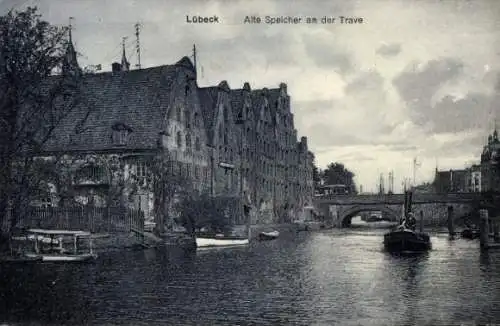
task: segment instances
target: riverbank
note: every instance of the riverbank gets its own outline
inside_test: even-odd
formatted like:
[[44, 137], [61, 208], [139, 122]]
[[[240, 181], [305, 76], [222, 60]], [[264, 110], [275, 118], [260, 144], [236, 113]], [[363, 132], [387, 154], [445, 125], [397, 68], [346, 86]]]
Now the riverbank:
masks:
[[[159, 238], [151, 232], [145, 232], [144, 237], [134, 232], [124, 233], [100, 233], [92, 235], [93, 250], [98, 254], [108, 252], [112, 252], [124, 250], [131, 250], [152, 247], [174, 246], [189, 248], [193, 246], [194, 242], [189, 236], [182, 232], [167, 232]], [[282, 234], [296, 232], [296, 226], [293, 224], [268, 224], [264, 225], [251, 225], [251, 240], [256, 239], [260, 232], [277, 230]], [[2, 233], [0, 241], [0, 255], [10, 255], [8, 235]], [[238, 225], [233, 228], [234, 234], [246, 234], [247, 230], [245, 225]], [[79, 247], [82, 249], [88, 249], [88, 241], [81, 241]]]

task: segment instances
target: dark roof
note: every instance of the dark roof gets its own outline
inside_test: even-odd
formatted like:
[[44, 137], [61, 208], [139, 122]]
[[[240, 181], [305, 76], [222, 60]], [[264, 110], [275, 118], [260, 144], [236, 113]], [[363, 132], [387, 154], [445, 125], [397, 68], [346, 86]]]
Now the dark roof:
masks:
[[251, 93], [252, 104], [254, 111], [254, 115], [257, 122], [260, 118], [261, 109], [264, 101], [263, 92], [262, 90], [252, 90]]
[[[170, 101], [172, 86], [178, 71], [176, 65], [162, 66], [126, 72], [108, 72], [96, 74], [87, 74], [82, 77], [80, 96], [81, 100], [77, 104], [61, 122], [45, 145], [43, 150], [50, 151], [95, 150], [107, 150], [115, 148], [138, 149], [147, 149], [156, 148], [159, 133], [164, 130], [164, 122]], [[122, 124], [132, 131], [125, 146], [116, 146], [112, 141], [112, 127], [118, 124]]]
[[280, 96], [281, 92], [282, 91], [278, 88], [274, 89], [269, 89], [269, 99], [268, 99], [270, 107], [271, 113], [271, 118], [274, 124], [276, 119], [277, 105], [276, 103]]
[[207, 87], [203, 88], [199, 88], [198, 92], [203, 118], [205, 122], [205, 126], [207, 131], [208, 144], [212, 145], [213, 138], [215, 126], [216, 112], [217, 112], [216, 107], [218, 97], [219, 87]]

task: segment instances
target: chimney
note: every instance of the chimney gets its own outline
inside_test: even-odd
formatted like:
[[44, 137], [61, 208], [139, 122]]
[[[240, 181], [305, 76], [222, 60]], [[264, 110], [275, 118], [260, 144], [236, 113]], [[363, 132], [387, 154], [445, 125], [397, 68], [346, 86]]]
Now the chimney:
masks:
[[117, 72], [121, 71], [121, 64], [117, 62], [113, 62], [112, 65], [112, 72]]
[[303, 136], [302, 138], [301, 136], [301, 142], [307, 149], [307, 137]]
[[282, 95], [287, 95], [287, 84], [285, 83], [281, 83], [280, 82], [279, 87], [282, 93]]

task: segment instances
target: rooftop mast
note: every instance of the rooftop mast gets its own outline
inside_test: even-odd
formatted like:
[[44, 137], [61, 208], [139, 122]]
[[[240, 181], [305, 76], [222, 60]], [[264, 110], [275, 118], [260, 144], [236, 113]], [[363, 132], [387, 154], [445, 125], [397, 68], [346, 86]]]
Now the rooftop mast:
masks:
[[74, 19], [74, 17], [69, 17], [69, 23], [68, 27], [69, 33], [69, 42], [72, 43], [72, 28], [73, 30], [72, 22]]
[[141, 65], [140, 46], [140, 36], [139, 38], [140, 30], [140, 23], [136, 23], [135, 26], [136, 44], [136, 50], [138, 59], [138, 63], [136, 64], [136, 68], [139, 69], [141, 69]]
[[196, 73], [197, 71], [197, 59], [196, 46], [197, 45], [193, 44], [193, 62], [195, 70]]

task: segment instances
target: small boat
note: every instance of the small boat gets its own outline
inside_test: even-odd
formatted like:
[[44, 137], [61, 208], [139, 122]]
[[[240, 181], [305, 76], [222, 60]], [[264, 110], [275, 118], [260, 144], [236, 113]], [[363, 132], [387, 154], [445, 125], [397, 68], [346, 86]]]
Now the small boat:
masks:
[[199, 248], [224, 247], [246, 246], [249, 245], [251, 237], [251, 231], [250, 206], [246, 204], [242, 205], [243, 210], [243, 214], [245, 215], [247, 223], [247, 236], [240, 236], [228, 235], [220, 233], [203, 233], [195, 235], [196, 247]]
[[213, 236], [207, 235], [202, 235], [196, 236], [196, 245], [198, 248], [205, 247], [229, 247], [247, 245], [249, 244], [249, 238], [247, 237], [226, 236], [222, 234], [217, 234]]
[[397, 253], [422, 252], [430, 250], [432, 246], [429, 235], [423, 232], [419, 232], [415, 231], [416, 224], [416, 220], [411, 210], [412, 196], [412, 192], [406, 192], [405, 194], [404, 213], [399, 226], [384, 234], [384, 247], [388, 252]]
[[[46, 262], [79, 262], [91, 260], [97, 258], [97, 255], [93, 252], [92, 235], [90, 232], [81, 231], [59, 230], [30, 229], [26, 231], [30, 234], [26, 238], [26, 239], [33, 242], [33, 252], [25, 252], [21, 255], [28, 259], [39, 260]], [[87, 238], [89, 246], [88, 248], [88, 252], [81, 252], [78, 246], [78, 238]], [[64, 248], [64, 237], [72, 237], [73, 249], [71, 250]]]
[[95, 259], [98, 255], [89, 253], [83, 254], [42, 254], [30, 253], [26, 253], [24, 257], [30, 258], [36, 260], [40, 260], [44, 262], [81, 262]]
[[259, 240], [263, 241], [266, 240], [273, 240], [279, 237], [280, 233], [278, 231], [274, 230], [275, 231], [267, 232], [260, 232], [258, 236]]
[[468, 228], [466, 229], [464, 229], [461, 233], [461, 237], [467, 239], [478, 239], [480, 236], [480, 232], [478, 229]]
[[413, 230], [401, 225], [399, 227], [384, 235], [384, 246], [387, 251], [392, 252], [421, 252], [426, 251], [431, 249], [431, 243], [429, 235], [424, 233], [417, 232]]

